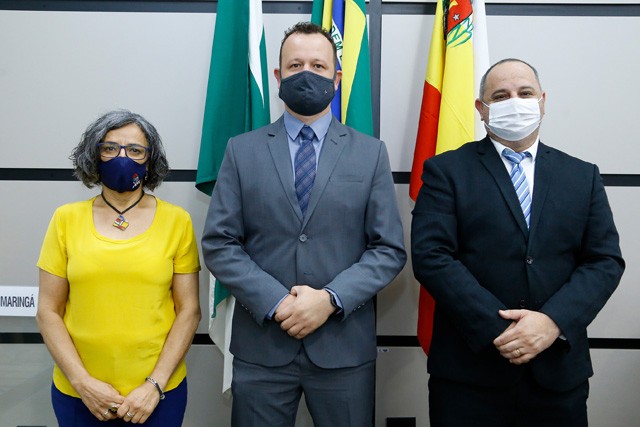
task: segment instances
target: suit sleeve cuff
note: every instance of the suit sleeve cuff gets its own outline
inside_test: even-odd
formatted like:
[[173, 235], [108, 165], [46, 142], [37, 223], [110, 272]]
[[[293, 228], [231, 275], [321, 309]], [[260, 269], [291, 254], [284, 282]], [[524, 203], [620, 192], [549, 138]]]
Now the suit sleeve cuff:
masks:
[[343, 312], [343, 305], [338, 295], [332, 289], [325, 287], [324, 290], [328, 292], [331, 296], [331, 302], [334, 307], [336, 307], [336, 310], [334, 314], [339, 314]]
[[266, 320], [273, 320], [273, 315], [274, 317], [275, 312], [279, 306], [283, 301], [289, 294], [285, 294], [273, 307], [268, 313], [266, 317]]

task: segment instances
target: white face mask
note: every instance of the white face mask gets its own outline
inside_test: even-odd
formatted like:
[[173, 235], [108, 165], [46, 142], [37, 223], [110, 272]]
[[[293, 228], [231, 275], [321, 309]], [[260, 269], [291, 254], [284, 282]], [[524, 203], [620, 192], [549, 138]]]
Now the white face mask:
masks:
[[497, 136], [508, 141], [518, 141], [523, 139], [530, 135], [539, 126], [541, 119], [539, 103], [541, 99], [525, 98], [512, 98], [502, 101], [493, 103], [488, 105], [483, 102], [483, 104], [489, 108], [489, 122], [484, 124], [488, 129]]

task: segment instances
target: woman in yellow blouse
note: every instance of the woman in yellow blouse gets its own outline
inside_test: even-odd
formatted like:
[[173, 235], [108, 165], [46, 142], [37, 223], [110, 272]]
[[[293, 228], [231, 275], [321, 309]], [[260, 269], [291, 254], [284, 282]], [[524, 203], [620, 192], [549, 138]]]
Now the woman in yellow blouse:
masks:
[[169, 170], [161, 140], [155, 128], [141, 116], [124, 110], [108, 112], [89, 126], [71, 156], [77, 177], [88, 187], [101, 186], [101, 194], [88, 200], [63, 205], [55, 211], [44, 240], [38, 264], [40, 271], [40, 287], [37, 321], [45, 342], [55, 362], [52, 390], [52, 402], [60, 427], [72, 426], [117, 425], [132, 422], [146, 425], [181, 426], [187, 398], [185, 355], [189, 348], [201, 316], [198, 295], [199, 257], [190, 216], [186, 211], [145, 192], [156, 188], [167, 175]]

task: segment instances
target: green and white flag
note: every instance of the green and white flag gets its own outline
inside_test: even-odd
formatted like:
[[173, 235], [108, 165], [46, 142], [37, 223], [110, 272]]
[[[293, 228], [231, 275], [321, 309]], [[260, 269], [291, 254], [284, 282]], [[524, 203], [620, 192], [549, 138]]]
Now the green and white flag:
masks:
[[[262, 0], [218, 0], [207, 92], [196, 181], [196, 188], [211, 196], [229, 138], [268, 124], [270, 119], [265, 40], [262, 16]], [[229, 351], [231, 328], [235, 298], [210, 274], [209, 310], [210, 314], [209, 334], [224, 356], [223, 393], [230, 393], [232, 370], [232, 356]]]

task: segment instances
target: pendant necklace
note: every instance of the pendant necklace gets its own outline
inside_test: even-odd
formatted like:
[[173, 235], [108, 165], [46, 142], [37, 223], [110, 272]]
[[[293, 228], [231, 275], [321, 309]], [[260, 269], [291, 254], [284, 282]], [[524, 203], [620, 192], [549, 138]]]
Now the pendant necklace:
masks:
[[105, 198], [103, 193], [100, 194], [105, 203], [112, 209], [120, 215], [115, 219], [112, 225], [122, 231], [125, 231], [129, 224], [127, 220], [125, 219], [124, 214], [128, 211], [134, 207], [141, 201], [145, 194], [144, 190], [138, 200], [137, 200], [131, 205], [122, 211], [118, 210], [110, 203]]

